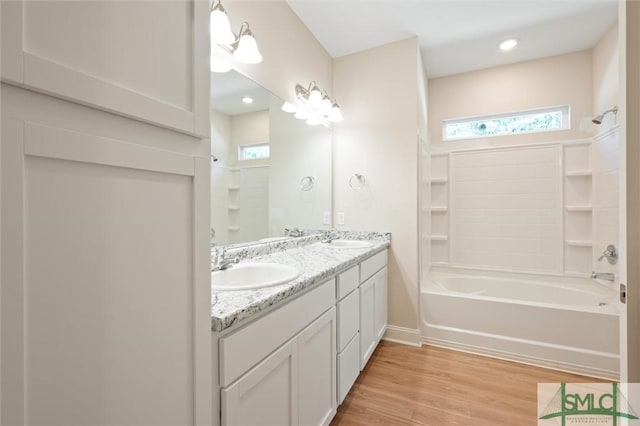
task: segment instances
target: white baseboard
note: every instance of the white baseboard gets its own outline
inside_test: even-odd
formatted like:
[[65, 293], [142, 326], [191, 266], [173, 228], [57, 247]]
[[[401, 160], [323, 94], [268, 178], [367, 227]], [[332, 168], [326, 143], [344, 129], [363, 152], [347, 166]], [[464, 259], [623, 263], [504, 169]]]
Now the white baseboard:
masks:
[[[423, 344], [475, 354], [534, 366], [552, 369], [566, 372], [581, 375], [608, 380], [619, 380], [619, 375], [616, 369], [609, 368], [603, 368], [593, 367], [583, 364], [577, 364], [572, 362], [560, 353], [553, 353], [554, 356], [544, 357], [546, 356], [525, 355], [532, 350], [532, 348], [522, 347], [517, 351], [496, 349], [501, 345], [498, 339], [490, 339], [491, 344], [488, 347], [483, 344], [471, 344], [468, 342], [455, 341], [444, 339], [423, 337]], [[590, 364], [599, 364], [597, 361], [598, 356], [594, 354], [597, 359]], [[604, 362], [609, 361], [605, 358]]]
[[382, 339], [393, 342], [417, 347], [422, 347], [422, 338], [419, 329], [414, 329], [391, 325], [388, 325]]

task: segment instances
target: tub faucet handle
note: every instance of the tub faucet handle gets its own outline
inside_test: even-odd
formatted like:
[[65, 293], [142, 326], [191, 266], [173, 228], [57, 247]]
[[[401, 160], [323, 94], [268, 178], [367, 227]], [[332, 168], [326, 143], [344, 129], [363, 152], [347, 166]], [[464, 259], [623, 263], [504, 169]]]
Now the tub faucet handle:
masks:
[[616, 249], [614, 245], [613, 244], [609, 244], [605, 250], [598, 259], [599, 262], [606, 258], [608, 262], [612, 265], [616, 264], [618, 259], [618, 254]]

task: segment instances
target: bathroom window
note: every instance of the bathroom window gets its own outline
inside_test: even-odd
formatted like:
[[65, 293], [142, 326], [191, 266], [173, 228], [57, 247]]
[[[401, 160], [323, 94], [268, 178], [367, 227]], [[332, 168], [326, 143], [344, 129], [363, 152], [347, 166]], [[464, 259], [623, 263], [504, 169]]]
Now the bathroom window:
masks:
[[468, 118], [447, 120], [443, 122], [443, 140], [450, 140], [478, 138], [493, 136], [520, 134], [570, 129], [570, 110], [569, 105], [564, 106], [543, 108], [539, 109]]
[[239, 147], [239, 159], [242, 160], [265, 159], [269, 158], [270, 151], [270, 147], [268, 143], [261, 143], [263, 144], [245, 145]]

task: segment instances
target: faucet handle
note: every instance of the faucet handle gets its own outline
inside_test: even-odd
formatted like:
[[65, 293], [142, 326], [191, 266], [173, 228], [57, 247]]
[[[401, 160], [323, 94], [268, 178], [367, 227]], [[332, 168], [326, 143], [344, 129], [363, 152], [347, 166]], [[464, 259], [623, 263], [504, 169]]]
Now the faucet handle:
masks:
[[612, 265], [616, 265], [618, 258], [618, 254], [616, 249], [614, 245], [613, 244], [609, 244], [605, 250], [598, 259], [599, 262], [606, 258], [608, 262]]

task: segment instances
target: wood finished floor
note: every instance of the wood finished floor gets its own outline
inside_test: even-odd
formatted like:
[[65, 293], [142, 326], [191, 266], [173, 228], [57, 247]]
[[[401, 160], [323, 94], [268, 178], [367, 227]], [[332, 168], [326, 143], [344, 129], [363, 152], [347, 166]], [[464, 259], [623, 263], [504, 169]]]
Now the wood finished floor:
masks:
[[376, 350], [333, 419], [331, 426], [366, 425], [493, 425], [536, 425], [537, 399], [537, 382], [602, 382], [597, 379], [429, 346], [418, 348], [383, 341]]

